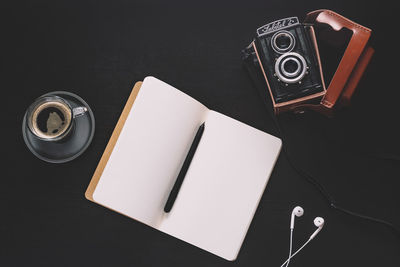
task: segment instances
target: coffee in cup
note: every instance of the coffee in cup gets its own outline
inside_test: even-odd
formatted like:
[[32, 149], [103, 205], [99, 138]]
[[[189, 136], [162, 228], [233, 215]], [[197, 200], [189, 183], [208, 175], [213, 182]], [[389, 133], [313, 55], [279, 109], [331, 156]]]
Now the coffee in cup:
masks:
[[57, 141], [67, 136], [73, 125], [74, 118], [82, 115], [87, 111], [87, 107], [82, 107], [72, 108], [67, 101], [57, 96], [51, 96], [49, 97], [43, 97], [38, 99], [29, 107], [27, 115], [28, 126], [31, 132], [37, 137], [42, 140], [49, 141]]

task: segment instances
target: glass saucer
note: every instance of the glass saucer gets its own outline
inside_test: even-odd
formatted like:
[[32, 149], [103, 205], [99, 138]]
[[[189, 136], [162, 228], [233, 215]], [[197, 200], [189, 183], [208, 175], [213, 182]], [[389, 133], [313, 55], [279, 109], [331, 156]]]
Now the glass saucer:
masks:
[[71, 106], [73, 108], [82, 106], [87, 108], [86, 114], [76, 118], [70, 134], [62, 140], [53, 142], [41, 140], [34, 135], [29, 129], [26, 122], [26, 118], [27, 114], [25, 113], [22, 124], [22, 132], [25, 143], [31, 152], [40, 159], [52, 163], [62, 163], [70, 161], [76, 158], [84, 152], [90, 144], [93, 138], [95, 130], [95, 121], [93, 113], [88, 104], [81, 98], [75, 94], [64, 91], [53, 91], [42, 96], [53, 96], [55, 95], [61, 97], [67, 101]]

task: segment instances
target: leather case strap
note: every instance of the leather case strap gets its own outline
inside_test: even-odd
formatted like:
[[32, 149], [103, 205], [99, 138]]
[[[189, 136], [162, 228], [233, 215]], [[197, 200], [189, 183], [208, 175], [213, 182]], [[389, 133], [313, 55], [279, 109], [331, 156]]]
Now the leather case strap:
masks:
[[368, 41], [371, 35], [371, 30], [352, 21], [330, 10], [317, 10], [307, 14], [305, 21], [305, 23], [313, 24], [316, 29], [318, 25], [325, 24], [329, 25], [334, 31], [339, 31], [343, 28], [349, 29], [353, 34], [336, 71], [327, 89], [326, 93], [322, 99], [319, 107], [310, 107], [314, 105], [300, 105], [303, 107], [309, 108], [330, 115], [334, 106], [338, 101], [342, 104], [347, 104], [349, 101], [361, 77], [373, 54], [374, 50], [368, 46]]

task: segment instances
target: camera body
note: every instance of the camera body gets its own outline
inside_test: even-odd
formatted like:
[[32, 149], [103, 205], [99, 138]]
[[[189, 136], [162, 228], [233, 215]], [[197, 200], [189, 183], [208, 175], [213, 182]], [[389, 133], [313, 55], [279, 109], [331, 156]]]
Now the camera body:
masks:
[[252, 46], [261, 69], [270, 91], [274, 104], [282, 103], [305, 97], [324, 94], [325, 89], [317, 51], [312, 38], [313, 31], [312, 26], [299, 23], [298, 17], [291, 17], [269, 23], [257, 29], [257, 35]]
[[[242, 50], [242, 60], [255, 86], [266, 103], [272, 101], [275, 114], [290, 111], [297, 113], [312, 110], [332, 118], [335, 108], [349, 106], [351, 99], [360, 80], [374, 53], [369, 41], [371, 34], [371, 30], [331, 10], [323, 9], [309, 12], [306, 16], [304, 23], [300, 23], [297, 17], [290, 17], [269, 23], [257, 29], [256, 36], [249, 46]], [[324, 52], [328, 48], [338, 55], [339, 63], [335, 69], [337, 63], [324, 65], [333, 76], [327, 75], [330, 86], [326, 87], [322, 70], [321, 61], [317, 40], [318, 35], [318, 41], [322, 41]], [[324, 64], [330, 63], [328, 59], [325, 53]]]

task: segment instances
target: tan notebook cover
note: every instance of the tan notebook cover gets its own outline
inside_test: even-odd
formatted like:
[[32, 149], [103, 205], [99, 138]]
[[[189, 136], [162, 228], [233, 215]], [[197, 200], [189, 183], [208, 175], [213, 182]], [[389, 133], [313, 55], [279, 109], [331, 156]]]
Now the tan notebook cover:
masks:
[[89, 200], [94, 202], [93, 198], [93, 194], [105, 167], [106, 166], [112, 152], [120, 134], [123, 127], [132, 107], [138, 93], [141, 87], [142, 83], [141, 81], [136, 82], [127, 101], [119, 119], [104, 152], [95, 171], [93, 176], [87, 189], [85, 193], [85, 197]]

